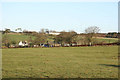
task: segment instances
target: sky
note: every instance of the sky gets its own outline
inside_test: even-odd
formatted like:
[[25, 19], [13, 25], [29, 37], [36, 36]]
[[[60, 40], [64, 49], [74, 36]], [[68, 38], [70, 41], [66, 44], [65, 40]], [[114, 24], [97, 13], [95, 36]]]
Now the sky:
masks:
[[1, 9], [2, 13], [2, 29], [9, 28], [14, 31], [15, 31], [16, 28], [22, 28], [22, 30], [40, 31], [41, 28], [52, 30], [61, 31], [65, 30], [66, 31], [73, 30], [79, 33], [83, 33], [85, 29], [91, 26], [96, 26], [100, 28], [102, 33], [111, 32], [117, 32], [118, 30], [118, 2], [3, 2], [1, 6], [3, 7]]

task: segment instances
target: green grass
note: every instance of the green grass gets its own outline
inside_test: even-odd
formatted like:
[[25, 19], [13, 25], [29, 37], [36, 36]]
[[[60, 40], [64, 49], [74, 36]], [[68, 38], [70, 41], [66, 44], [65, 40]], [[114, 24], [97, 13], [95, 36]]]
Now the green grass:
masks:
[[101, 42], [107, 43], [111, 43], [118, 42], [118, 38], [98, 38], [97, 40]]
[[8, 49], [3, 49], [2, 51], [3, 67], [2, 72], [3, 70], [3, 75], [2, 73], [3, 78], [31, 78], [29, 77], [36, 78], [76, 78], [80, 77], [81, 78], [117, 78], [118, 74], [118, 69], [117, 65], [118, 61], [117, 57], [118, 55], [118, 47], [116, 46], [106, 46], [102, 47], [73, 47], [55, 48], [26, 48]]
[[[29, 35], [19, 34], [7, 34], [10, 40], [12, 41], [16, 41], [18, 44], [19, 41], [23, 41], [31, 39], [30, 38], [30, 36]], [[31, 35], [32, 39], [36, 39], [34, 38], [36, 37], [32, 36]], [[5, 35], [2, 35], [3, 38]]]

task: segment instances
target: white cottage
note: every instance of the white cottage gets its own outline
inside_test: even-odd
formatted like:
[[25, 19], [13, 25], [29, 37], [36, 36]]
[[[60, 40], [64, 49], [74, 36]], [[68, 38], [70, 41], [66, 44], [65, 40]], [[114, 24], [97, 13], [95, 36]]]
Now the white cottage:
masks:
[[28, 46], [28, 42], [26, 41], [20, 41], [19, 44], [19, 46], [23, 47]]

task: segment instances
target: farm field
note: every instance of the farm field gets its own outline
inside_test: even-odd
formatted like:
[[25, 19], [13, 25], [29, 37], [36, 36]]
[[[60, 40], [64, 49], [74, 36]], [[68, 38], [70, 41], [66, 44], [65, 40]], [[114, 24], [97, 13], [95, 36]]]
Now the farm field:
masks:
[[3, 66], [2, 73], [3, 78], [79, 78], [117, 78], [118, 74], [118, 57], [117, 59], [118, 53], [118, 46], [100, 46], [98, 47], [68, 47], [50, 48], [19, 48], [3, 49], [2, 52], [2, 61]]

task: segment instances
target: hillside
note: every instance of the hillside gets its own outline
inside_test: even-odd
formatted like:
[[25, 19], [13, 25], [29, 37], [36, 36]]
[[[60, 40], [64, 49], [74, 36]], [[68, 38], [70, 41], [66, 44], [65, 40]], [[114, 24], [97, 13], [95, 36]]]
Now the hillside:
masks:
[[[27, 42], [30, 38], [31, 36], [32, 39], [36, 39], [34, 38], [36, 37], [27, 35], [21, 34], [7, 34], [10, 40], [12, 41], [16, 41], [18, 44], [19, 41], [23, 41], [27, 40]], [[2, 35], [3, 38], [5, 35]]]

